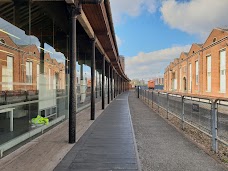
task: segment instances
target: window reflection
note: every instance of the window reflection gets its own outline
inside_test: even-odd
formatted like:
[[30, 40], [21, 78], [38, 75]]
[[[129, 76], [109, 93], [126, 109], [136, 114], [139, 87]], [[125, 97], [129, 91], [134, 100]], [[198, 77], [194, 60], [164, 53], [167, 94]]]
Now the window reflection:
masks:
[[[61, 52], [54, 48], [54, 43], [51, 45], [45, 43], [42, 49], [40, 39], [34, 36], [10, 23], [1, 17], [0, 20], [0, 149], [1, 145], [22, 135], [39, 128], [42, 126], [50, 126], [61, 120], [60, 118], [64, 119], [68, 112], [68, 93], [67, 84], [69, 79], [65, 69], [65, 65], [67, 57]], [[33, 121], [39, 116], [44, 116], [44, 122], [36, 123]], [[28, 25], [29, 21], [25, 18], [24, 24]], [[54, 40], [54, 34], [48, 36]], [[68, 51], [67, 46], [61, 48]], [[41, 58], [43, 51], [44, 53], [44, 58]], [[49, 121], [47, 122], [45, 121], [45, 117]], [[65, 37], [65, 41], [67, 42], [67, 38]], [[10, 122], [12, 118], [14, 122]], [[2, 4], [0, 3], [0, 8]], [[31, 32], [28, 27], [29, 32]], [[29, 135], [34, 135], [33, 133]]]

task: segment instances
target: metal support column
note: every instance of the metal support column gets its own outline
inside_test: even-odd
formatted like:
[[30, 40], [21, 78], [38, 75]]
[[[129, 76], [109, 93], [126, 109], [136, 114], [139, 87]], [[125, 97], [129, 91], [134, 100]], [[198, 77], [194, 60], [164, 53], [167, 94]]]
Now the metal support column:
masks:
[[166, 108], [167, 112], [167, 120], [169, 117], [169, 94], [167, 92], [167, 110]]
[[110, 64], [108, 64], [108, 97], [107, 95], [108, 99], [108, 105], [110, 102]]
[[117, 73], [113, 72], [114, 82], [114, 98], [116, 98], [116, 74]]
[[153, 97], [153, 93], [154, 93], [152, 89], [152, 109], [153, 107], [154, 100]]
[[80, 12], [77, 8], [72, 8], [72, 14], [71, 19], [72, 23], [71, 32], [71, 47], [70, 52], [71, 50], [70, 59], [70, 82], [69, 101], [69, 143], [73, 144], [74, 142], [75, 144], [76, 134], [75, 136], [76, 130], [75, 132], [76, 126], [76, 113], [77, 103], [76, 84], [76, 60], [77, 56], [76, 49], [77, 45], [76, 44], [76, 25], [77, 17]]
[[111, 100], [113, 100], [113, 68], [111, 66]]
[[138, 93], [138, 99], [139, 97], [139, 90], [140, 92], [139, 86], [137, 87]]
[[100, 92], [100, 98], [102, 95], [102, 87], [101, 78], [101, 74], [99, 72], [99, 80]]
[[184, 96], [181, 96], [182, 101], [181, 99], [182, 105], [182, 113], [181, 117], [182, 123], [182, 128], [184, 131], [184, 119], [185, 121], [184, 116]]
[[93, 39], [91, 39], [92, 50], [91, 63], [91, 120], [94, 120], [95, 118], [95, 38]]
[[[96, 86], [95, 89], [96, 99], [98, 96], [98, 72], [95, 70], [96, 75], [95, 73], [96, 82]], [[95, 65], [95, 67], [96, 67], [96, 66]]]
[[212, 104], [212, 110], [211, 108], [212, 112], [212, 132], [211, 130], [212, 134], [212, 149], [216, 154], [218, 151], [218, 144], [217, 135], [218, 129], [217, 131], [218, 125], [218, 123], [217, 118], [218, 120], [217, 111], [217, 100], [213, 100], [211, 106]]
[[104, 88], [105, 84], [104, 86], [105, 76], [105, 56], [103, 56], [102, 63], [102, 109], [106, 108], [105, 107], [105, 86]]
[[120, 94], [120, 78], [118, 74], [118, 94]]
[[43, 51], [44, 47], [44, 43], [42, 39], [41, 41], [41, 45], [40, 54], [40, 73], [43, 77], [44, 73], [44, 49]]
[[118, 83], [119, 79], [118, 74], [116, 74], [116, 97], [117, 97], [119, 93], [118, 85], [119, 81]]

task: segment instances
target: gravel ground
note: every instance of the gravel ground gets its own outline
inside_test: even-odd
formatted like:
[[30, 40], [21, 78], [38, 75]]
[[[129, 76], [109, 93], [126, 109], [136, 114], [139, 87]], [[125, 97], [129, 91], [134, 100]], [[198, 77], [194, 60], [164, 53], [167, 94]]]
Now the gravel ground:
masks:
[[222, 171], [226, 170], [224, 167], [191, 142], [180, 133], [157, 114], [155, 113], [140, 100], [136, 98], [135, 92], [131, 92], [129, 96], [129, 105], [132, 118], [133, 125], [135, 133], [136, 141], [140, 159], [143, 171], [208, 171]]

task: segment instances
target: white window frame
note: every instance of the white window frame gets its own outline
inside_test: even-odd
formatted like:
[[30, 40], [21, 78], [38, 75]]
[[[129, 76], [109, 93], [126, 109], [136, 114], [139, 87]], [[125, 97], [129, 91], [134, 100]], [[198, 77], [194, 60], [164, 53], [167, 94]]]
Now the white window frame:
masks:
[[[2, 90], [13, 90], [13, 76], [14, 71], [13, 67], [14, 63], [14, 57], [10, 56], [7, 56], [7, 66], [3, 66], [2, 69], [2, 82], [3, 82], [2, 86]], [[12, 60], [12, 64], [11, 62]]]
[[211, 58], [212, 60], [211, 55], [209, 55], [206, 57], [207, 65], [206, 63], [207, 69], [207, 92], [211, 92], [211, 77], [212, 79], [211, 73], [212, 75], [211, 70]]
[[33, 68], [32, 64], [33, 66], [33, 62], [31, 61], [26, 61], [26, 83], [30, 83], [30, 85], [33, 81], [32, 76], [33, 71], [32, 73]]
[[48, 68], [48, 81], [49, 79], [48, 83], [49, 91], [51, 88], [51, 70], [52, 69]]
[[189, 67], [189, 79], [190, 77], [189, 81], [190, 79], [189, 89], [191, 92], [192, 88], [192, 64], [190, 62]]
[[196, 75], [195, 80], [197, 86], [199, 83], [199, 61], [197, 61], [199, 60], [195, 61], [195, 69]]
[[[221, 49], [220, 51], [220, 91], [221, 93], [225, 93], [226, 92], [226, 49]], [[224, 78], [224, 82], [222, 82], [222, 75], [225, 75], [223, 76]], [[225, 53], [223, 56], [221, 56], [222, 53]], [[222, 62], [222, 57], [223, 57], [224, 58]]]
[[182, 91], [182, 68], [180, 68], [180, 75], [179, 73], [180, 79], [179, 77], [180, 81], [179, 79], [180, 82], [180, 85], [179, 90]]

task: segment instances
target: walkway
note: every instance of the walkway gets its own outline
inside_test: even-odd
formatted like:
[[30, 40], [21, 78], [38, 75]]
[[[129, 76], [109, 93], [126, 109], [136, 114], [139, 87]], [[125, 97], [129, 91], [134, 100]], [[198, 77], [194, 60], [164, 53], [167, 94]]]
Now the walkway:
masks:
[[116, 98], [105, 110], [102, 114], [87, 131], [78, 142], [65, 157], [55, 169], [55, 171], [73, 170], [82, 171], [101, 171], [105, 170], [108, 171], [113, 170], [134, 171], [139, 170], [137, 154], [133, 129], [129, 111], [128, 100], [128, 93], [123, 93]]
[[140, 159], [142, 166], [142, 170], [147, 171], [222, 171], [226, 170], [224, 167], [208, 155], [185, 137], [173, 127], [167, 123], [164, 119], [154, 112], [139, 99], [135, 97], [137, 96], [132, 91], [129, 96], [129, 103], [132, 120]]

